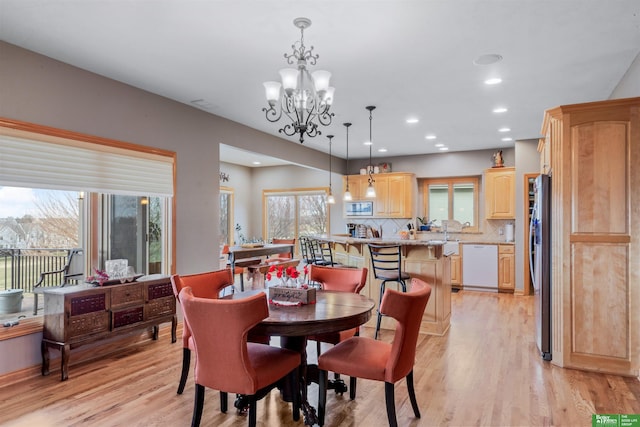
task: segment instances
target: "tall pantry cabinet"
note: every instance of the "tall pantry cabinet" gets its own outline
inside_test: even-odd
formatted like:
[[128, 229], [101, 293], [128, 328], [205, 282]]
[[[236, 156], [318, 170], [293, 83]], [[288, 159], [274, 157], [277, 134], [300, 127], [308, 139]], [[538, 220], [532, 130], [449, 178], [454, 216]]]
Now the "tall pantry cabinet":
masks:
[[640, 360], [640, 200], [640, 97], [563, 106], [546, 111], [542, 131], [544, 137], [538, 146], [541, 157], [541, 172], [552, 175], [552, 245], [551, 249], [552, 293], [552, 363], [560, 366], [634, 376], [639, 376]]

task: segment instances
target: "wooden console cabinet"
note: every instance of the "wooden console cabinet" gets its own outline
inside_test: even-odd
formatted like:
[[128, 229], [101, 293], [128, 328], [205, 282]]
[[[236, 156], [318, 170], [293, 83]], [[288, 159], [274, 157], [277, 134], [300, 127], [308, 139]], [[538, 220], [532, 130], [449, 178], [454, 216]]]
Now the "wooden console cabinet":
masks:
[[86, 344], [144, 328], [152, 328], [154, 341], [158, 336], [158, 328], [161, 323], [172, 321], [172, 343], [176, 341], [176, 329], [177, 325], [176, 304], [169, 276], [147, 276], [148, 280], [99, 287], [94, 285], [86, 284], [44, 290], [44, 321], [43, 338], [41, 346], [42, 356], [42, 375], [49, 375], [49, 347], [59, 348], [61, 355], [61, 381], [68, 379], [68, 365], [71, 349]]

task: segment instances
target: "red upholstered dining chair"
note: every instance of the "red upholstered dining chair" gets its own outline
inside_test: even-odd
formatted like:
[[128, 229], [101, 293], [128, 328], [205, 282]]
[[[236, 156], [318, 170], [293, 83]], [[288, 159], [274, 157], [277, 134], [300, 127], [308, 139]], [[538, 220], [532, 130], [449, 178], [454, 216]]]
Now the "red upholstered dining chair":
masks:
[[298, 374], [301, 358], [299, 353], [291, 350], [247, 341], [248, 331], [269, 315], [266, 295], [261, 293], [242, 299], [209, 299], [195, 297], [191, 288], [185, 287], [179, 294], [185, 318], [191, 330], [196, 355], [195, 370], [195, 396], [192, 426], [196, 427], [200, 424], [203, 408], [205, 387], [219, 390], [221, 411], [227, 412], [227, 394], [231, 392], [248, 396], [249, 406], [248, 426], [256, 426], [257, 402], [282, 380], [287, 377], [294, 392], [292, 406], [294, 422], [299, 420], [300, 401]]
[[[318, 357], [319, 379], [318, 416], [320, 427], [324, 424], [328, 378], [328, 371], [348, 375], [352, 377], [381, 381], [385, 382], [385, 397], [389, 426], [397, 427], [394, 394], [395, 383], [401, 379], [406, 378], [409, 397], [415, 416], [420, 419], [420, 414], [416, 399], [413, 382], [413, 368], [415, 360], [415, 350], [422, 317], [431, 293], [431, 287], [420, 279], [414, 278], [411, 281], [411, 290], [405, 294], [388, 288], [385, 292], [380, 309], [383, 313], [396, 319], [397, 323], [393, 342], [389, 343], [366, 337], [355, 336], [336, 345]], [[352, 387], [351, 399], [355, 398], [355, 387]]]
[[[363, 289], [366, 283], [368, 270], [367, 268], [329, 267], [330, 266], [310, 265], [309, 280], [316, 283], [320, 284], [322, 290], [331, 291], [358, 293]], [[321, 343], [336, 344], [356, 335], [359, 335], [359, 328], [353, 328], [346, 330], [309, 336], [308, 339], [316, 341], [317, 355], [320, 356], [321, 352]], [[336, 393], [344, 392], [344, 383], [340, 382], [341, 386], [336, 386]], [[351, 378], [351, 388], [354, 389], [355, 378]], [[335, 373], [335, 379], [339, 380], [339, 374]]]
[[[233, 286], [233, 280], [230, 269], [225, 269], [221, 270], [180, 276], [176, 274], [171, 277], [171, 281], [174, 294], [180, 303], [179, 294], [182, 289], [189, 286], [195, 296], [201, 298], [218, 299], [221, 290], [228, 286]], [[191, 350], [193, 350], [193, 343], [191, 337], [191, 332], [186, 322], [183, 322], [183, 332], [182, 336], [183, 346], [183, 358], [182, 369], [177, 394], [182, 394], [185, 386], [189, 371]]]
[[[322, 290], [331, 291], [358, 293], [363, 289], [366, 283], [368, 270], [364, 268], [332, 267], [326, 266], [310, 265], [309, 280], [319, 284]], [[359, 328], [353, 328], [348, 330], [330, 333], [309, 336], [308, 339], [317, 341], [318, 357], [320, 354], [320, 343], [323, 342], [332, 344], [336, 344], [344, 340], [357, 334]]]

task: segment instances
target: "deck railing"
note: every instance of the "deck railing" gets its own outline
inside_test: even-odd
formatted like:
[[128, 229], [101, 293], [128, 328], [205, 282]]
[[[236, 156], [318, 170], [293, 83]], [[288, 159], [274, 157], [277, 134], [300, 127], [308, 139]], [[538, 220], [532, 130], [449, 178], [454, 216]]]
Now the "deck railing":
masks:
[[[34, 286], [40, 278], [42, 272], [61, 270], [65, 265], [71, 249], [60, 248], [56, 249], [34, 248], [26, 249], [9, 248], [5, 249], [0, 249], [0, 289], [22, 289], [26, 292], [32, 292]], [[46, 275], [42, 286], [55, 286], [61, 283], [62, 279], [62, 273]]]

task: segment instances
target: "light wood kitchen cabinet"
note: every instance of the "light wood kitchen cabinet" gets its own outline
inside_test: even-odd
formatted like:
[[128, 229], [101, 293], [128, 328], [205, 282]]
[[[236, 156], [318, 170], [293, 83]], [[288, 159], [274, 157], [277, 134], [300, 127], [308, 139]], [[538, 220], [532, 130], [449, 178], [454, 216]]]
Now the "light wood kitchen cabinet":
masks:
[[451, 263], [451, 284], [452, 288], [460, 289], [462, 284], [461, 271], [462, 271], [461, 264], [462, 260], [461, 255], [450, 255]]
[[540, 138], [537, 149], [540, 154], [540, 174], [550, 174], [550, 146], [551, 146], [550, 142], [549, 137], [544, 138]]
[[484, 186], [486, 219], [515, 219], [515, 168], [511, 167], [505, 167], [503, 168], [494, 168], [486, 170], [484, 176]]
[[499, 245], [498, 250], [498, 287], [499, 291], [513, 292], [515, 289], [515, 249], [514, 245]]
[[631, 98], [562, 106], [546, 111], [541, 132], [549, 149], [552, 206], [551, 223], [551, 313], [552, 363], [561, 366], [638, 377], [640, 370], [640, 285], [640, 210], [640, 168], [636, 167], [640, 154], [640, 98]]
[[[376, 195], [376, 199], [367, 199], [365, 196], [368, 185], [369, 175], [349, 175], [349, 187], [354, 201], [363, 200], [372, 200], [374, 208], [373, 217], [378, 218], [413, 218], [413, 213], [414, 187], [415, 175], [408, 173], [387, 173], [383, 174], [373, 174], [374, 184]], [[343, 177], [343, 192], [346, 188], [346, 177]]]
[[[368, 184], [368, 175], [350, 175], [348, 178], [349, 186], [349, 190], [352, 196], [352, 200], [357, 201], [366, 199], [366, 191]], [[346, 190], [346, 185], [347, 179], [346, 175], [343, 179], [343, 194]]]

